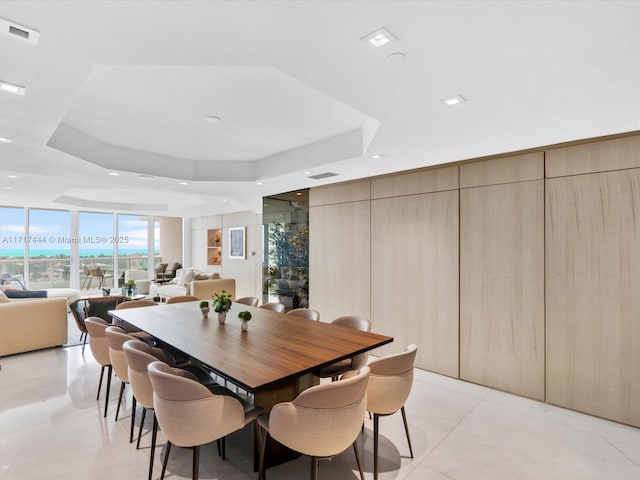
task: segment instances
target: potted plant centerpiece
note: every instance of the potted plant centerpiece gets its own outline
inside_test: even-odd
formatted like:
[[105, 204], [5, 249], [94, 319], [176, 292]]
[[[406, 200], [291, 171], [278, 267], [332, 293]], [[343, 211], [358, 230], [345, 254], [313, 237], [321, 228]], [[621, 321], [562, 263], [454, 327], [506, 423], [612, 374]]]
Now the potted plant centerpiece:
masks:
[[248, 329], [248, 321], [251, 320], [252, 316], [250, 312], [248, 311], [242, 311], [238, 313], [238, 318], [242, 319], [241, 320], [241, 330], [243, 331], [247, 331]]
[[226, 319], [226, 313], [230, 310], [232, 303], [231, 297], [232, 298], [231, 294], [228, 294], [225, 290], [221, 290], [220, 293], [215, 293], [213, 297], [213, 302], [214, 311], [218, 313], [218, 321], [220, 324], [224, 324]]
[[201, 301], [199, 305], [200, 308], [203, 316], [206, 320], [208, 318], [208, 314], [210, 310], [208, 301]]
[[123, 292], [126, 296], [131, 297], [135, 296], [136, 290], [135, 280], [131, 279], [129, 280], [128, 280], [123, 288], [124, 292]]

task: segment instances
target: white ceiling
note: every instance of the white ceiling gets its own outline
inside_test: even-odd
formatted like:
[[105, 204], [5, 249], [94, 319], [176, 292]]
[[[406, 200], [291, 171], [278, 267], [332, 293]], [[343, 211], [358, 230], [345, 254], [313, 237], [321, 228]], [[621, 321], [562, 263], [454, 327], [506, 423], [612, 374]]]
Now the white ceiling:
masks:
[[[640, 63], [637, 59], [640, 42], [640, 2], [340, 1], [162, 1], [0, 1], [0, 17], [41, 32], [38, 46], [0, 34], [0, 79], [27, 87], [23, 98], [0, 92], [0, 136], [14, 138], [13, 144], [0, 144], [0, 205], [129, 211], [164, 215], [197, 216], [250, 209], [261, 211], [261, 196], [329, 183], [567, 141], [640, 129]], [[399, 41], [376, 50], [358, 39], [384, 25]], [[458, 93], [469, 101], [451, 108], [438, 100]], [[340, 174], [327, 180], [311, 180], [303, 172], [332, 172]], [[210, 114], [222, 118], [218, 124], [204, 120]], [[375, 152], [385, 155], [383, 159], [370, 159]], [[389, 54], [402, 51], [404, 59]]]

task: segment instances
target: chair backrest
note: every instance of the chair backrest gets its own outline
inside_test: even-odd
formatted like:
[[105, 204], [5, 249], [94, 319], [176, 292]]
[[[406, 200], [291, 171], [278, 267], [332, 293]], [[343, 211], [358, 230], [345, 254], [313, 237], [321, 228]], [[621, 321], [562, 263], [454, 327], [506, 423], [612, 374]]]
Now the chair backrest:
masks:
[[128, 364], [124, 353], [123, 346], [127, 341], [136, 339], [136, 338], [126, 334], [122, 328], [115, 326], [109, 326], [106, 330], [106, 334], [109, 345], [109, 354], [111, 359], [111, 363], [116, 374], [123, 382], [128, 383]]
[[[358, 316], [343, 316], [337, 318], [330, 323], [348, 327], [361, 331], [370, 332], [370, 323], [368, 319]], [[351, 367], [353, 370], [357, 370], [366, 365], [369, 357], [369, 352], [363, 353], [353, 357]]]
[[92, 316], [96, 316], [101, 318], [108, 322], [111, 322], [111, 317], [107, 311], [116, 309], [119, 304], [126, 300], [127, 297], [121, 296], [104, 296], [102, 297], [91, 297], [79, 301], [84, 303], [85, 317]]
[[137, 400], [144, 408], [153, 409], [153, 389], [147, 369], [148, 365], [155, 361], [159, 360], [154, 354], [153, 348], [146, 343], [139, 340], [129, 340], [123, 344], [123, 349], [128, 365], [128, 378], [134, 395]]
[[192, 379], [177, 375], [174, 369], [162, 362], [157, 361], [148, 365], [148, 371], [153, 389], [153, 400], [156, 416], [161, 428], [171, 443], [183, 447], [190, 447], [204, 444], [225, 436], [245, 426], [245, 418], [243, 406], [238, 400], [230, 396], [214, 395], [203, 385]]
[[98, 317], [91, 316], [84, 319], [85, 324], [89, 335], [89, 342], [92, 353], [97, 362], [102, 366], [111, 365], [111, 361], [109, 351], [109, 344], [106, 335], [106, 329], [111, 325], [103, 319]]
[[117, 310], [132, 308], [144, 307], [151, 306], [158, 306], [158, 304], [151, 300], [145, 299], [137, 300], [126, 301], [118, 304], [115, 308]]
[[71, 312], [75, 322], [78, 328], [81, 332], [87, 333], [87, 329], [85, 323], [86, 314], [85, 311], [85, 299], [79, 299], [70, 303], [69, 308]]
[[246, 305], [253, 307], [257, 307], [259, 303], [259, 299], [255, 297], [240, 297], [235, 300], [235, 303], [238, 303]]
[[402, 352], [374, 359], [368, 365], [371, 370], [368, 392], [368, 402], [367, 409], [372, 412], [384, 415], [394, 413], [404, 405], [411, 391], [413, 380], [413, 369], [417, 348], [416, 344], [411, 344]]
[[260, 308], [273, 311], [277, 313], [284, 313], [285, 309], [285, 305], [277, 302], [268, 302], [270, 303], [265, 303], [259, 306], [259, 308]]
[[269, 419], [269, 433], [274, 439], [290, 448], [307, 455], [319, 457], [333, 456], [347, 449], [359, 435], [366, 409], [367, 385], [369, 377], [369, 367], [363, 367], [357, 374], [347, 379], [315, 386], [304, 391], [291, 402], [284, 402], [276, 405], [272, 408]]
[[312, 309], [304, 308], [297, 308], [299, 309], [294, 309], [287, 312], [288, 315], [292, 315], [309, 319], [309, 320], [320, 321], [320, 315], [318, 311]]
[[169, 304], [187, 302], [193, 301], [197, 301], [201, 300], [199, 298], [192, 295], [181, 295], [179, 296], [169, 297], [166, 303]]

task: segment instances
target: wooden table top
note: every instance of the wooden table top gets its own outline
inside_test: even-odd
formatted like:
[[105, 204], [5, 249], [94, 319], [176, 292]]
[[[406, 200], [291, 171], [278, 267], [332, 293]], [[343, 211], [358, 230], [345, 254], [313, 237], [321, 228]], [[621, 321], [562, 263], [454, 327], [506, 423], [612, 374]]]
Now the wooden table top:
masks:
[[[393, 341], [392, 337], [360, 331], [350, 328], [278, 313], [233, 302], [224, 325], [219, 325], [217, 315], [212, 309], [207, 320], [203, 319], [197, 301], [172, 304], [110, 311], [111, 315], [140, 329], [198, 361], [247, 390], [254, 393], [284, 380], [295, 378], [336, 362], [373, 349]], [[237, 314], [241, 311], [250, 311], [252, 315], [247, 332], [242, 332]]]

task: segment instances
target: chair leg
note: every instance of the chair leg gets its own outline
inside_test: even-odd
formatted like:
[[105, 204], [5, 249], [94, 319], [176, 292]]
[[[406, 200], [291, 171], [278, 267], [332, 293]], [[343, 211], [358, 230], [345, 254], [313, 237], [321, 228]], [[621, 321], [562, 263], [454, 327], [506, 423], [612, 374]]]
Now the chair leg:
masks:
[[165, 457], [164, 457], [162, 470], [160, 480], [163, 480], [165, 475], [169, 455], [171, 447], [171, 442], [167, 441], [166, 446]]
[[357, 447], [357, 441], [354, 441], [353, 446], [354, 451], [356, 459], [356, 460], [359, 470], [361, 480], [365, 480], [364, 477], [363, 471], [360, 458]]
[[409, 433], [408, 425], [406, 415], [405, 408], [406, 407], [402, 406], [401, 411], [403, 419], [405, 431], [409, 447], [410, 452], [410, 456], [412, 459], [414, 458], [411, 441]]
[[87, 335], [85, 332], [82, 346], [82, 354], [84, 355], [85, 348], [87, 340]]
[[139, 427], [136, 449], [140, 449], [141, 434], [146, 415], [146, 408], [143, 407], [141, 419]]
[[107, 384], [105, 401], [104, 416], [106, 419], [107, 413], [108, 405], [110, 390], [112, 374], [112, 367], [110, 364], [108, 367]]
[[198, 480], [199, 472], [199, 462], [200, 446], [195, 446], [194, 449], [193, 453], [192, 480]]
[[374, 476], [374, 480], [378, 480], [379, 470], [379, 457], [378, 459], [379, 451], [378, 453], [379, 447], [378, 443], [379, 427], [379, 415], [374, 413], [373, 415], [374, 431], [374, 473], [373, 471]]
[[221, 440], [222, 456], [222, 460], [226, 460], [226, 437], [222, 437]]
[[221, 441], [222, 440], [218, 439], [216, 441], [218, 452], [218, 456], [221, 457], [222, 457], [222, 450]]
[[119, 396], [116, 413], [115, 417], [115, 421], [117, 421], [122, 400], [125, 386], [125, 382], [121, 382], [121, 386]]
[[104, 373], [106, 366], [102, 366], [101, 369], [100, 377], [99, 382], [99, 386], [97, 395], [96, 400], [98, 400], [100, 395], [103, 379]]
[[136, 409], [137, 405], [137, 401], [134, 395], [132, 397], [131, 424], [130, 427], [130, 436], [129, 443], [133, 443], [133, 438], [135, 423]]
[[152, 437], [150, 457], [149, 472], [149, 480], [152, 480], [153, 466], [157, 437], [158, 425], [157, 418], [155, 415], [155, 411], [154, 413], [152, 433]]
[[264, 459], [265, 457], [266, 445], [268, 437], [268, 431], [258, 426], [259, 430], [260, 430], [259, 434], [260, 442], [260, 452], [258, 474], [258, 480], [266, 480], [265, 471]]
[[313, 456], [311, 458], [311, 474], [310, 479], [313, 480], [317, 480], [318, 476], [318, 465], [319, 461], [317, 457]]

